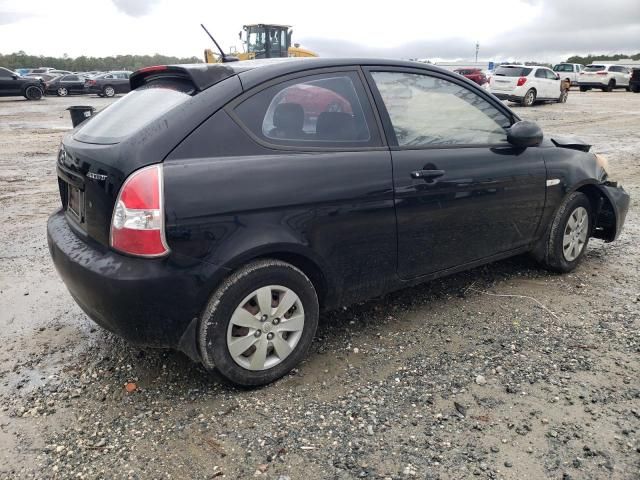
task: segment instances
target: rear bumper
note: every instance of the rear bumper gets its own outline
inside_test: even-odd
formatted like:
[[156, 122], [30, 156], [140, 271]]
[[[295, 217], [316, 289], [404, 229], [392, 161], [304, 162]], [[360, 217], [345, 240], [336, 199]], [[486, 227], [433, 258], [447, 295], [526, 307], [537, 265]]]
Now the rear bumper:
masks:
[[181, 350], [194, 359], [198, 358], [194, 326], [215, 285], [227, 274], [226, 269], [174, 255], [160, 259], [148, 259], [134, 258], [119, 254], [89, 239], [82, 239], [69, 224], [63, 211], [59, 210], [48, 219], [47, 236], [50, 253], [57, 271], [74, 299], [90, 318], [98, 324], [135, 344], [147, 346], [172, 348]]
[[577, 86], [584, 87], [599, 88], [603, 88], [607, 86], [608, 82], [607, 83], [597, 82], [587, 82], [579, 81]]
[[523, 96], [519, 96], [517, 95], [498, 92], [492, 92], [494, 96], [501, 100], [505, 100], [515, 102], [520, 102], [523, 100]]

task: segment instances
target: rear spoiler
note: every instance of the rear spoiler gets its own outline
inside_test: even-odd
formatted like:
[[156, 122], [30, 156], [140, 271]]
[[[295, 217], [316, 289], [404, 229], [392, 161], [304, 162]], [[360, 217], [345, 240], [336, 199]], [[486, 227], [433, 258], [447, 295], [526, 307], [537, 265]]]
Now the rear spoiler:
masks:
[[219, 82], [227, 78], [236, 74], [235, 69], [223, 64], [189, 64], [185, 65], [162, 65], [146, 67], [136, 71], [129, 77], [130, 84], [132, 91], [156, 79], [170, 77], [189, 80], [193, 85], [197, 91], [202, 91]]

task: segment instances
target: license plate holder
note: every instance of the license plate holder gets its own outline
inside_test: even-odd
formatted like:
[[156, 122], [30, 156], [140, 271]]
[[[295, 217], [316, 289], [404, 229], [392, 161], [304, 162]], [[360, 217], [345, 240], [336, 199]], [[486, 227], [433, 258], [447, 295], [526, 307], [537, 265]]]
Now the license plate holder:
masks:
[[68, 189], [67, 187], [68, 195], [67, 210], [79, 221], [77, 222], [82, 222], [84, 213], [84, 193], [78, 188], [68, 183]]

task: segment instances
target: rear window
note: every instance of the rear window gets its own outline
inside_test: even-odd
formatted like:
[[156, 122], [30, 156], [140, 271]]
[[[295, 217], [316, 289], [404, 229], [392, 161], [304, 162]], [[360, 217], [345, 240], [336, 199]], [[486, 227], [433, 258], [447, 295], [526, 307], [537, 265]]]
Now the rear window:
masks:
[[134, 90], [93, 117], [81, 126], [74, 138], [81, 142], [101, 144], [111, 144], [118, 143], [133, 133], [139, 130], [160, 116], [186, 101], [190, 98], [190, 90], [179, 82], [167, 81], [169, 82], [156, 81]]
[[498, 76], [516, 77], [527, 76], [532, 72], [532, 68], [523, 67], [515, 66], [502, 66], [497, 68], [495, 75]]
[[585, 67], [584, 71], [587, 72], [594, 72], [601, 71], [606, 69], [606, 66], [602, 65], [590, 65], [586, 67]]

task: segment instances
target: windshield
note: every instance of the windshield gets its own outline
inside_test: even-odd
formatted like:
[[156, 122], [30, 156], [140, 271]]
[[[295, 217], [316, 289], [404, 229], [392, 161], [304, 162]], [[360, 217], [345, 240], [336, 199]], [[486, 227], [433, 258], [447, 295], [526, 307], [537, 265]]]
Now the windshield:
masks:
[[532, 70], [532, 68], [523, 67], [519, 66], [501, 66], [496, 69], [495, 75], [498, 76], [517, 77], [526, 76], [530, 74]]
[[188, 100], [190, 96], [171, 83], [157, 81], [134, 90], [81, 125], [75, 136], [77, 140], [88, 143], [105, 144], [111, 144], [118, 143], [178, 105]]
[[606, 67], [603, 65], [590, 65], [586, 67], [585, 67], [584, 71], [587, 72], [595, 72], [605, 70]]

